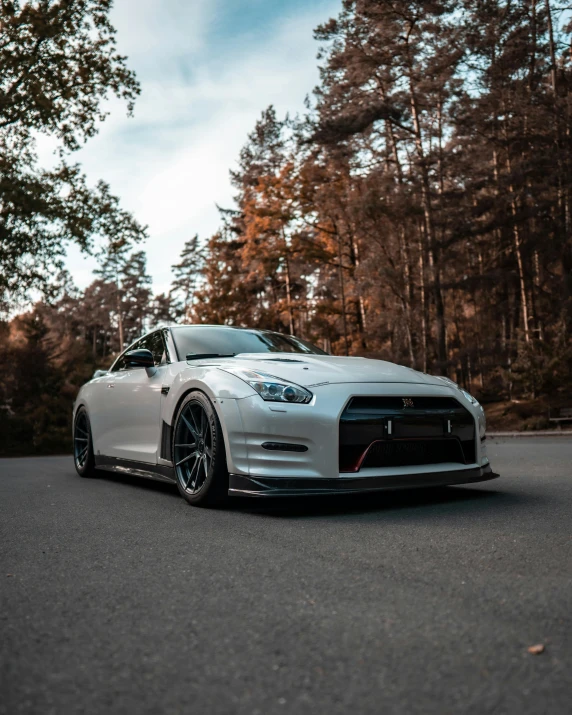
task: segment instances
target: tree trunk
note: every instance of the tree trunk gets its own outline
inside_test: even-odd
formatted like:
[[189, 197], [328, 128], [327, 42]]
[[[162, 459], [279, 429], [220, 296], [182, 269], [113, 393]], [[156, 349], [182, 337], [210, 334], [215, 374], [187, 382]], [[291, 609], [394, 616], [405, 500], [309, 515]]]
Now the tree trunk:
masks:
[[428, 260], [433, 298], [435, 306], [436, 320], [438, 369], [446, 375], [446, 333], [444, 304], [441, 287], [439, 256], [434, 229], [433, 212], [430, 196], [430, 187], [428, 170], [423, 145], [417, 100], [411, 80], [410, 82], [410, 100], [419, 168], [421, 175], [421, 194], [424, 217], [424, 228], [427, 242]]
[[427, 328], [428, 322], [426, 293], [425, 282], [425, 271], [422, 239], [419, 237], [419, 264], [420, 286], [421, 341], [422, 363], [423, 372], [427, 372]]
[[[403, 222], [400, 222], [397, 231], [399, 244], [400, 256], [402, 264], [405, 283], [405, 298], [401, 297], [402, 304], [406, 326], [411, 366], [415, 368], [417, 363], [413, 344], [411, 314], [411, 306], [413, 302], [414, 295], [413, 282], [411, 276], [411, 269], [409, 253], [407, 249], [406, 232]], [[397, 180], [400, 187], [403, 185], [403, 173], [393, 126], [390, 121], [386, 121], [386, 131], [390, 140], [391, 151], [396, 169], [397, 173]], [[423, 328], [423, 333], [425, 336], [425, 328]], [[426, 371], [426, 361], [424, 361], [425, 369]]]
[[294, 335], [294, 323], [292, 306], [291, 295], [290, 268], [287, 254], [285, 257], [286, 271], [286, 284], [287, 302], [287, 306], [289, 318], [289, 329], [290, 335]]
[[545, 4], [547, 16], [547, 20], [549, 39], [549, 50], [551, 61], [551, 81], [554, 94], [556, 94], [557, 84], [557, 71], [554, 36], [550, 2], [549, 0], [545, 0]]
[[338, 231], [337, 233], [338, 247], [338, 259], [339, 277], [342, 311], [342, 320], [345, 349], [345, 354], [349, 355], [348, 333], [347, 328], [346, 302], [343, 269], [343, 262], [341, 237]]
[[[520, 229], [518, 222], [518, 209], [516, 201], [514, 185], [510, 184], [509, 187], [511, 198], [510, 202], [513, 219], [513, 235], [515, 255], [517, 262], [519, 281], [524, 337], [527, 344], [530, 340], [529, 311], [523, 258], [522, 251], [522, 243]], [[512, 174], [512, 166], [510, 156], [507, 151], [507, 169], [510, 177]]]
[[117, 298], [117, 311], [118, 319], [119, 345], [120, 353], [123, 349], [124, 341], [123, 322], [120, 287], [119, 284], [119, 278], [117, 281], [117, 290], [116, 294]]

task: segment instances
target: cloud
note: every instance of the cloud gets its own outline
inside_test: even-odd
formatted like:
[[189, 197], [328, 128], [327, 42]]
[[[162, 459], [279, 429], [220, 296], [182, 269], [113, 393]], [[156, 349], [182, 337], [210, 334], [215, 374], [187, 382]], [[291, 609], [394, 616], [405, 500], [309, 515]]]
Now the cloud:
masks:
[[[219, 219], [216, 204], [229, 207], [233, 199], [228, 170], [235, 165], [240, 149], [263, 109], [273, 103], [279, 115], [302, 111], [304, 98], [318, 81], [316, 58], [317, 47], [311, 30], [339, 10], [339, 2], [318, 2], [294, 12], [295, 1], [280, 4], [283, 11], [265, 17], [267, 21], [253, 24], [243, 18], [243, 32], [221, 32], [220, 25], [233, 19], [221, 16], [226, 6], [236, 0], [195, 0], [191, 3], [179, 0], [158, 3], [154, 0], [118, 1], [114, 21], [118, 29], [119, 50], [129, 56], [129, 65], [135, 69], [142, 84], [142, 94], [137, 103], [134, 118], [125, 118], [125, 107], [115, 100], [109, 103], [112, 113], [98, 134], [77, 156], [91, 181], [103, 178], [140, 222], [148, 224], [150, 237], [145, 246], [156, 293], [169, 289], [171, 265], [177, 261], [184, 242], [196, 232], [205, 239], [217, 230]], [[68, 265], [81, 288], [90, 282], [94, 261], [82, 258], [76, 249], [69, 249]], [[244, 6], [261, 13], [262, 5], [244, 0]]]
[[209, 33], [209, 27], [220, 10], [221, 0], [137, 0], [116, 0], [113, 7], [111, 18], [117, 30], [118, 46], [120, 53], [128, 56], [131, 62], [147, 74], [162, 74], [165, 68], [169, 69], [169, 64], [179, 56], [192, 57], [204, 51], [204, 45]]

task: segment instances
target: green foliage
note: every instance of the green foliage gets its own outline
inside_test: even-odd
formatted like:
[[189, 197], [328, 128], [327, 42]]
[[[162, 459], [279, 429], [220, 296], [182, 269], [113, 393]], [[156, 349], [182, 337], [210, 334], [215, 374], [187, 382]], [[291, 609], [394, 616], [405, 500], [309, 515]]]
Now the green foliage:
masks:
[[145, 231], [129, 213], [120, 208], [118, 199], [110, 193], [109, 186], [100, 181], [94, 190], [89, 188], [79, 166], [62, 164], [54, 170], [43, 170], [35, 167], [35, 157], [29, 148], [24, 151], [11, 151], [0, 136], [0, 296], [24, 297], [30, 288], [48, 289], [50, 274], [62, 268], [66, 242], [74, 242], [87, 252], [93, 251], [96, 237], [106, 238], [113, 242], [121, 241], [124, 245], [140, 241], [145, 235]]
[[[97, 132], [97, 124], [107, 116], [99, 106], [110, 94], [125, 99], [130, 113], [139, 88], [133, 73], [125, 67], [125, 58], [116, 52], [115, 31], [109, 21], [111, 0], [43, 0], [20, 2], [0, 1], [0, 309], [26, 296], [31, 288], [46, 290], [49, 286], [48, 276], [61, 267], [66, 242], [74, 242], [85, 252], [92, 252], [97, 241], [132, 243], [145, 238], [145, 231], [128, 212], [120, 209], [118, 200], [103, 181], [90, 189], [78, 165], [66, 163], [64, 153], [74, 150]], [[59, 140], [61, 159], [57, 168], [46, 170], [38, 166], [34, 138], [36, 133], [50, 134]]]
[[184, 319], [190, 314], [194, 302], [200, 276], [204, 266], [204, 252], [200, 244], [198, 235], [196, 233], [192, 238], [185, 242], [180, 258], [180, 262], [172, 266], [173, 279], [171, 285], [170, 297], [171, 303], [171, 309], [175, 311], [177, 317]]
[[99, 105], [111, 94], [124, 99], [130, 113], [140, 89], [133, 72], [127, 69], [124, 57], [117, 53], [115, 31], [108, 18], [113, 0], [0, 0], [1, 33], [0, 56], [0, 130], [8, 129], [21, 139], [29, 138], [34, 130], [55, 135], [60, 139], [66, 149], [76, 150], [83, 141], [96, 133], [98, 124], [105, 116]]

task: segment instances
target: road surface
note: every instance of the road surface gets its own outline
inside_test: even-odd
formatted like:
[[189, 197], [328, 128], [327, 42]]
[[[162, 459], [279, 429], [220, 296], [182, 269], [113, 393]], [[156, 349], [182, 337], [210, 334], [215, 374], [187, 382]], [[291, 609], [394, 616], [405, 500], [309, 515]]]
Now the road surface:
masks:
[[[470, 487], [281, 502], [242, 501], [222, 511], [190, 508], [171, 486], [110, 475], [91, 481], [76, 477], [70, 457], [0, 459], [0, 712], [50, 714], [267, 713], [476, 713], [571, 713], [572, 700], [572, 439], [490, 440], [488, 454], [501, 479]], [[528, 646], [545, 645], [543, 654], [531, 655]]]

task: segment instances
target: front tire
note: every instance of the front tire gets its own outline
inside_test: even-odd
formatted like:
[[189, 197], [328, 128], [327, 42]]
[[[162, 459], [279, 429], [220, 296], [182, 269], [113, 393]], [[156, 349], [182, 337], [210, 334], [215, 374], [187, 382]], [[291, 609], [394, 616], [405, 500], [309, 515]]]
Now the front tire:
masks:
[[208, 397], [200, 391], [193, 391], [186, 396], [178, 410], [172, 435], [172, 454], [177, 483], [180, 493], [191, 505], [204, 506], [213, 506], [222, 504], [228, 498], [228, 475], [223, 434], [217, 414]]
[[87, 411], [84, 407], [80, 407], [75, 415], [73, 436], [74, 440], [74, 465], [79, 476], [88, 478], [96, 476], [92, 436], [90, 422]]

